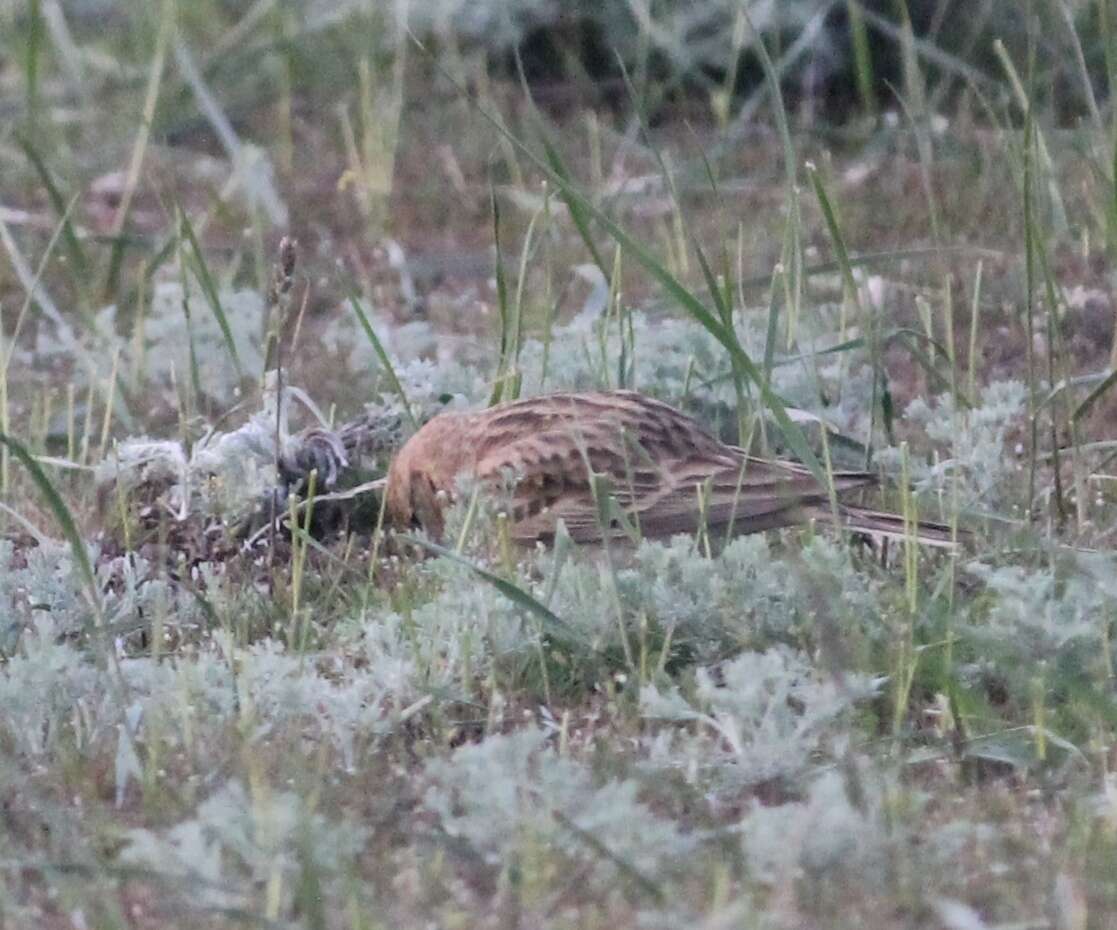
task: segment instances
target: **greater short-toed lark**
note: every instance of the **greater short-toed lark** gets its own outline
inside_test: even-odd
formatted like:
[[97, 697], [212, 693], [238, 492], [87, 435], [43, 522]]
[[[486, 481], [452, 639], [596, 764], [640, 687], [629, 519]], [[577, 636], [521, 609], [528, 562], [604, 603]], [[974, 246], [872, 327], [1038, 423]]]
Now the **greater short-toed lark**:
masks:
[[[508, 517], [512, 539], [523, 544], [552, 541], [560, 518], [574, 542], [600, 542], [604, 534], [619, 537], [626, 531], [616, 522], [603, 528], [599, 503], [603, 479], [626, 521], [647, 539], [706, 529], [712, 534], [749, 533], [834, 517], [829, 488], [800, 463], [761, 459], [717, 439], [686, 415], [668, 405], [629, 390], [596, 393], [556, 393], [504, 404], [476, 413], [447, 413], [434, 417], [402, 447], [389, 469], [386, 489], [388, 522], [399, 528], [423, 527], [435, 540], [443, 535], [445, 506], [454, 496], [459, 478], [470, 478], [494, 489], [512, 485]], [[841, 503], [836, 512], [845, 525], [856, 531], [895, 537], [904, 535], [903, 518]], [[878, 483], [872, 472], [842, 471], [832, 473], [833, 490], [839, 500]], [[923, 522], [914, 527], [914, 538], [931, 545], [950, 545], [949, 527]]]

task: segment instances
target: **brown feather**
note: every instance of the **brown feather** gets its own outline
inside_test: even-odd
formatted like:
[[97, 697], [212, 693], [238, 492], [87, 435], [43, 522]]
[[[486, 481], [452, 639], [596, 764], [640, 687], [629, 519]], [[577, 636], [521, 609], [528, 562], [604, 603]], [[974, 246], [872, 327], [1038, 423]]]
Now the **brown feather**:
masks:
[[[684, 413], [631, 390], [595, 393], [556, 393], [505, 404], [476, 413], [446, 413], [431, 420], [403, 446], [388, 471], [387, 516], [396, 527], [421, 526], [437, 539], [443, 532], [443, 510], [464, 477], [495, 489], [514, 479], [509, 512], [512, 537], [523, 544], [552, 540], [560, 518], [576, 543], [600, 542], [603, 536], [591, 474], [604, 477], [618, 506], [645, 538], [660, 538], [705, 528], [714, 533], [748, 533], [832, 517], [828, 489], [799, 463], [761, 459], [718, 440]], [[845, 507], [842, 515], [852, 527], [893, 536], [900, 517]], [[834, 472], [833, 485], [838, 496], [877, 484], [873, 473]], [[928, 523], [928, 542], [942, 545], [942, 528]], [[609, 536], [621, 536], [621, 527], [609, 527]], [[699, 506], [700, 487], [705, 497], [705, 508]]]

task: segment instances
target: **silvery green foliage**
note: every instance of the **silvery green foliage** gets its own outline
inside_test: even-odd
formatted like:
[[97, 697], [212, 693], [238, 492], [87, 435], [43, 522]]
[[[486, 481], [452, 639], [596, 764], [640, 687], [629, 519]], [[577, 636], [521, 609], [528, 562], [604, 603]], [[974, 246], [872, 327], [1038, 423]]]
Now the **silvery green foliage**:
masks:
[[200, 805], [191, 817], [163, 830], [135, 829], [127, 832], [127, 844], [119, 856], [124, 862], [162, 873], [172, 880], [170, 887], [190, 896], [192, 905], [204, 907], [249, 907], [268, 883], [284, 892], [282, 905], [286, 913], [301, 870], [313, 866], [321, 879], [342, 876], [366, 844], [366, 832], [351, 820], [332, 820], [308, 807], [305, 799], [290, 791], [263, 790], [253, 796], [236, 780], [224, 784]]
[[1008, 651], [1020, 658], [1020, 663], [1006, 663], [1005, 667], [1019, 670], [1029, 675], [1037, 673], [1037, 662], [1079, 655], [1082, 667], [1097, 659], [1097, 647], [1103, 640], [1113, 609], [1113, 598], [1092, 576], [1076, 570], [1074, 566], [1055, 568], [996, 567], [974, 562], [966, 568], [983, 581], [993, 599], [985, 622], [970, 627], [969, 635], [983, 641], [987, 649], [996, 652]]
[[194, 446], [189, 464], [192, 513], [200, 513], [221, 518], [235, 526], [259, 505], [260, 498], [277, 485], [275, 462], [275, 418], [257, 412], [241, 427], [231, 432], [212, 435]]
[[21, 651], [9, 659], [0, 671], [0, 727], [20, 755], [38, 759], [52, 752], [64, 733], [83, 750], [107, 733], [113, 719], [111, 698], [104, 673], [97, 669], [86, 654], [58, 640], [56, 627], [49, 617], [41, 614], [30, 633], [22, 638]]
[[766, 885], [785, 886], [801, 879], [816, 882], [827, 879], [842, 883], [849, 882], [877, 891], [889, 872], [892, 847], [880, 786], [872, 785], [875, 790], [859, 792], [856, 803], [851, 799], [846, 780], [840, 772], [831, 770], [818, 777], [810, 787], [805, 800], [773, 806], [755, 805], [739, 825], [752, 880]]
[[[604, 389], [618, 386], [622, 353], [626, 355], [625, 385], [674, 402], [685, 396], [711, 420], [733, 420], [736, 396], [725, 348], [704, 327], [686, 318], [654, 316], [639, 310], [629, 310], [622, 322], [614, 316], [606, 317], [600, 307], [587, 307], [567, 324], [555, 327], [548, 345], [536, 339], [526, 340], [520, 355], [524, 394], [557, 389], [572, 390]], [[784, 362], [779, 352], [773, 374], [773, 388], [791, 404], [813, 411], [818, 405], [818, 378], [810, 362]], [[758, 310], [736, 314], [735, 331], [744, 349], [755, 359], [763, 359], [766, 316]], [[834, 342], [833, 334], [823, 333], [818, 336], [818, 349]], [[806, 322], [799, 331], [802, 341], [810, 338]], [[546, 360], [546, 380], [543, 384], [544, 356]]]
[[640, 693], [641, 713], [650, 718], [700, 725], [679, 734], [674, 741], [661, 739], [654, 745], [653, 763], [674, 765], [704, 779], [709, 778], [723, 785], [754, 785], [800, 775], [827, 743], [844, 732], [838, 721], [858, 701], [873, 696], [881, 682], [856, 675], [825, 676], [812, 667], [804, 656], [782, 646], [763, 652], [746, 652], [721, 666], [716, 674], [706, 667], [697, 668], [695, 694], [686, 698], [677, 686], [665, 691], [646, 685]]
[[1117, 559], [1111, 551], [1079, 551], [1073, 553], [1071, 564], [1076, 571], [1081, 574], [1083, 582], [1091, 586], [1095, 595], [1099, 598], [1099, 605], [1117, 603]]
[[[776, 383], [781, 393], [789, 402], [823, 418], [840, 433], [862, 442], [866, 439], [872, 417], [873, 369], [865, 360], [865, 352], [857, 351], [820, 357], [816, 370], [810, 365], [791, 364]], [[837, 337], [831, 334], [818, 340], [816, 347], [819, 351], [837, 343]], [[825, 389], [828, 400], [824, 407], [819, 400], [820, 389]], [[840, 449], [834, 446], [832, 453], [840, 455]], [[880, 428], [879, 420], [875, 425]]]
[[[20, 632], [40, 618], [47, 617], [57, 636], [78, 634], [94, 620], [94, 610], [68, 544], [48, 539], [22, 552], [23, 565], [14, 564], [11, 543], [0, 542], [0, 610], [6, 621], [3, 630], [5, 651], [19, 641]], [[101, 595], [101, 607], [105, 621], [119, 628], [142, 616], [148, 619], [140, 623], [146, 627], [155, 616], [173, 617], [176, 624], [186, 627], [200, 620], [200, 610], [192, 596], [172, 585], [144, 558], [135, 554], [111, 560], [98, 560], [96, 546], [89, 550]]]
[[903, 415], [906, 420], [922, 429], [939, 453], [938, 461], [927, 466], [918, 456], [913, 456], [913, 476], [917, 490], [950, 496], [957, 478], [961, 508], [1000, 509], [1010, 502], [1013, 479], [1019, 468], [1017, 458], [1007, 446], [1008, 432], [1022, 426], [1027, 397], [1026, 386], [1017, 380], [990, 383], [982, 389], [979, 403], [972, 408], [956, 407], [950, 394], [939, 395], [929, 403], [922, 398], [914, 399]]
[[676, 631], [680, 641], [699, 647], [699, 655], [713, 656], [723, 652], [727, 643], [748, 641], [768, 635], [786, 635], [798, 618], [795, 586], [787, 563], [772, 558], [767, 538], [760, 536], [739, 537], [728, 544], [714, 559], [704, 558], [693, 539], [682, 535], [665, 544], [645, 543], [636, 551], [633, 568], [620, 574], [622, 595], [636, 609], [648, 610], [663, 626]]
[[12, 563], [15, 550], [13, 543], [6, 539], [0, 539], [0, 654], [7, 655], [15, 650], [27, 618], [17, 606], [21, 592], [21, 581], [17, 572]]
[[[777, 557], [764, 535], [735, 538], [711, 559], [700, 553], [693, 537], [679, 536], [668, 542], [645, 542], [634, 550], [616, 549], [613, 568], [604, 558], [567, 558], [557, 565], [553, 552], [539, 558], [540, 578], [516, 580], [526, 593], [545, 603], [580, 635], [581, 640], [608, 646], [619, 645], [621, 621], [631, 639], [646, 622], [669, 637], [671, 655], [684, 654], [693, 662], [710, 662], [746, 645], [798, 642], [813, 636], [824, 604], [826, 620], [848, 624], [848, 630], [872, 638], [884, 631], [872, 582], [852, 567], [843, 546], [819, 535], [809, 541], [801, 561]], [[468, 688], [467, 675], [485, 675], [493, 660], [535, 659], [540, 631], [537, 621], [491, 585], [479, 583], [466, 567], [448, 559], [436, 558], [424, 563], [424, 572], [434, 584], [432, 593], [411, 610], [406, 623], [389, 616], [375, 635], [376, 648], [394, 659], [411, 661], [419, 682], [434, 688]], [[466, 505], [461, 501], [450, 512], [451, 527]], [[382, 621], [364, 627], [367, 636]]]
[[[824, 889], [856, 889], [870, 896], [889, 892], [889, 885], [918, 873], [916, 886], [923, 894], [953, 893], [957, 888], [978, 881], [993, 882], [1019, 868], [1020, 848], [1009, 846], [1011, 839], [995, 826], [968, 817], [942, 822], [923, 813], [931, 798], [861, 758], [848, 757], [836, 768], [825, 771], [809, 784], [802, 799], [775, 805], [754, 804], [738, 826], [752, 881], [771, 888], [796, 889], [811, 907], [827, 900]], [[974, 875], [974, 863], [983, 863], [984, 875]]]
[[[626, 384], [667, 398], [682, 396], [689, 369], [695, 392], [708, 392], [711, 401], [729, 401], [734, 396], [731, 380], [720, 377], [727, 372], [725, 350], [705, 329], [691, 322], [675, 318], [651, 320], [644, 312], [632, 311], [630, 322], [636, 351], [630, 352], [631, 378]], [[568, 324], [555, 328], [548, 345], [536, 339], [526, 340], [520, 356], [524, 393], [540, 393], [546, 355], [546, 381], [541, 390], [591, 390], [617, 386], [622, 348], [628, 337], [616, 319], [605, 319], [600, 311], [589, 313], [583, 311]], [[707, 389], [705, 382], [712, 378], [715, 384]], [[627, 331], [629, 323], [626, 319], [623, 329]]]
[[[199, 383], [209, 396], [224, 402], [236, 396], [239, 378], [219, 323], [202, 291], [193, 285], [185, 287], [178, 281], [163, 281], [156, 284], [142, 323], [143, 343], [138, 347], [136, 339], [114, 341], [112, 351], [105, 353], [106, 369], [101, 374], [106, 377], [117, 346], [121, 349], [120, 366], [126, 370], [141, 363], [149, 379], [161, 388], [171, 389], [172, 376], [181, 383], [191, 378], [191, 344], [198, 369]], [[262, 371], [264, 351], [262, 325], [265, 308], [263, 297], [255, 291], [221, 291], [218, 296], [227, 321], [243, 373], [250, 376]], [[113, 304], [99, 312], [98, 320], [103, 332], [114, 334], [118, 309]], [[184, 308], [189, 305], [189, 324]]]
[[[482, 743], [463, 746], [446, 759], [429, 763], [423, 776], [431, 783], [424, 796], [424, 806], [438, 817], [440, 826], [448, 835], [465, 841], [492, 865], [508, 862], [510, 855], [540, 846], [558, 851], [570, 860], [595, 864], [594, 877], [607, 882], [617, 874], [612, 862], [618, 859], [643, 872], [659, 875], [695, 848], [696, 839], [681, 832], [675, 824], [659, 817], [637, 798], [637, 785], [631, 781], [611, 781], [599, 786], [585, 763], [556, 753], [544, 732], [528, 726], [510, 734], [489, 735]], [[608, 860], [579, 834], [587, 834], [608, 851]], [[573, 823], [574, 831], [560, 821]]]
[[[412, 612], [411, 622], [418, 637], [419, 659], [433, 674], [441, 664], [445, 673], [453, 674], [464, 661], [471, 665], [490, 654], [494, 657], [533, 651], [538, 641], [538, 631], [517, 605], [491, 585], [482, 583], [464, 567], [447, 559], [434, 559], [427, 565], [431, 576], [440, 582], [438, 594]], [[440, 653], [446, 657], [440, 663], [431, 661]]]
[[[483, 372], [487, 355], [460, 351], [443, 352], [447, 337], [436, 334], [428, 322], [419, 321], [397, 327], [382, 320], [366, 307], [366, 312], [389, 358], [414, 414], [421, 422], [443, 409], [467, 406], [485, 400], [487, 385]], [[363, 329], [347, 307], [343, 308], [323, 329], [320, 338], [323, 346], [337, 358], [339, 366], [358, 380], [358, 388], [367, 377], [367, 392], [378, 394], [388, 412], [402, 413], [402, 404], [385, 374], [377, 354]]]
[[373, 666], [356, 667], [355, 658], [336, 652], [317, 661], [302, 656], [286, 654], [281, 643], [265, 640], [237, 653], [238, 687], [262, 726], [268, 729], [294, 728], [334, 742], [347, 772], [355, 769], [359, 753], [393, 728], [397, 719], [394, 712], [406, 710], [405, 703], [415, 695], [411, 683], [398, 662], [380, 662]]
[[[142, 659], [127, 663], [126, 675], [144, 713], [137, 737], [144, 738], [146, 726], [159, 722], [158, 735], [178, 745], [200, 738], [209, 726], [217, 732], [239, 715], [258, 725], [260, 738], [290, 736], [328, 740], [338, 752], [344, 770], [354, 771], [362, 753], [423, 704], [415, 683], [414, 663], [400, 646], [398, 619], [388, 617], [381, 629], [369, 625], [369, 641], [342, 645], [315, 657], [288, 654], [281, 643], [268, 638], [243, 649], [224, 632], [214, 634], [215, 652], [200, 652], [194, 661], [170, 668]], [[394, 647], [394, 652], [384, 648], [386, 641]]]
[[[321, 329], [319, 338], [325, 348], [335, 356], [340, 366], [358, 375], [366, 373], [373, 377], [380, 367], [379, 356], [350, 306], [346, 303], [339, 306], [336, 313]], [[430, 323], [423, 319], [398, 325], [384, 314], [378, 312], [362, 299], [360, 305], [381, 344], [395, 365], [434, 355], [438, 350], [436, 335]]]
[[198, 601], [180, 586], [173, 584], [155, 564], [134, 552], [102, 563], [97, 568], [99, 586], [102, 591], [102, 607], [107, 621], [122, 631], [130, 625], [137, 629], [148, 629], [156, 618], [175, 625], [180, 630], [203, 627], [206, 619]]
[[[725, 348], [706, 329], [691, 320], [656, 317], [633, 309], [621, 325], [615, 317], [606, 319], [598, 307], [585, 310], [564, 326], [556, 327], [548, 344], [532, 338], [526, 341], [521, 353], [522, 393], [526, 396], [552, 390], [602, 390], [622, 385], [620, 360], [624, 357], [623, 385], [683, 406], [713, 432], [735, 440], [737, 398]], [[798, 344], [792, 356], [776, 351], [771, 387], [789, 406], [825, 421], [843, 433], [859, 436], [867, 429], [872, 370], [863, 363], [864, 352], [846, 351], [840, 356], [810, 356], [839, 342], [835, 331], [830, 329], [830, 315], [820, 310], [811, 324], [804, 320], [798, 328]], [[736, 314], [735, 327], [739, 341], [754, 360], [763, 359], [767, 320], [760, 310]], [[746, 389], [757, 404], [755, 387], [747, 382]]]
[[693, 536], [678, 536], [667, 543], [645, 542], [627, 559], [619, 558], [615, 575], [603, 561], [580, 560], [565, 567], [556, 587], [552, 608], [594, 635], [616, 639], [617, 622], [613, 583], [628, 625], [634, 626], [642, 617], [671, 633], [673, 646], [693, 651], [699, 660], [721, 655], [730, 644], [746, 641], [758, 631], [752, 622], [760, 613], [771, 619], [780, 614], [777, 623], [787, 629], [795, 607], [787, 602], [779, 585], [781, 575], [786, 582], [786, 573], [777, 570], [766, 575], [761, 569], [766, 542], [745, 538], [737, 539], [712, 560], [699, 553]]
[[237, 718], [238, 706], [237, 684], [226, 658], [214, 648], [198, 649], [189, 661], [159, 662], [145, 657], [121, 661], [121, 670], [133, 702], [128, 709], [131, 713], [132, 735], [141, 743], [154, 735], [176, 748], [200, 755], [199, 761], [211, 762], [209, 752], [212, 738]]
[[[613, 583], [627, 624], [634, 627], [644, 619], [669, 632], [675, 650], [683, 649], [698, 662], [711, 661], [740, 646], [795, 642], [808, 635], [824, 613], [826, 620], [837, 620], [872, 638], [883, 630], [875, 592], [867, 575], [854, 569], [843, 546], [819, 535], [808, 541], [800, 559], [773, 553], [769, 539], [762, 535], [739, 536], [710, 558], [701, 553], [693, 537], [680, 535], [667, 542], [645, 541], [631, 553], [618, 553], [615, 575], [602, 560], [576, 560], [564, 566], [555, 586], [551, 609], [592, 635], [612, 639], [618, 634]], [[545, 559], [543, 564], [548, 575], [553, 569]]]
[[[809, 539], [798, 555], [792, 550], [772, 554], [772, 562], [786, 562], [791, 568], [790, 590], [794, 592], [800, 622], [812, 631], [815, 642], [828, 634], [839, 637], [845, 647], [853, 647], [861, 637], [870, 642], [880, 642], [893, 636], [893, 629], [887, 615], [889, 608], [884, 599], [887, 593], [888, 580], [875, 578], [868, 559], [853, 563], [848, 545], [828, 535], [824, 528], [816, 528], [816, 535]], [[769, 621], [768, 629], [772, 629], [775, 621]]]
[[[736, 394], [724, 347], [700, 325], [685, 319], [652, 316], [633, 309], [622, 322], [603, 314], [603, 307], [592, 300], [572, 321], [554, 327], [548, 340], [526, 339], [517, 360], [523, 398], [556, 390], [605, 390], [624, 385], [677, 404], [685, 397], [685, 406], [712, 430], [733, 437], [736, 421]], [[485, 402], [491, 388], [492, 352], [463, 341], [447, 350], [445, 337], [434, 338], [430, 325], [422, 321], [399, 327], [387, 326], [369, 313], [415, 415], [421, 421], [444, 409], [463, 409]], [[785, 360], [778, 354], [771, 385], [788, 403], [847, 431], [866, 426], [871, 371], [848, 353], [845, 361], [817, 365], [811, 359]], [[356, 378], [368, 372], [370, 392], [377, 392], [388, 407], [399, 412], [399, 400], [384, 377], [375, 351], [351, 313], [341, 313], [325, 327], [321, 342]], [[758, 312], [739, 313], [735, 325], [740, 342], [755, 359], [763, 358], [766, 317]], [[804, 320], [798, 332], [807, 354], [833, 345], [837, 338], [828, 328], [814, 336]], [[820, 401], [822, 384], [838, 401], [825, 408]], [[839, 394], [833, 387], [840, 377], [848, 388]], [[829, 317], [820, 313], [816, 326], [827, 327]], [[855, 368], [855, 379], [842, 366]]]
[[[0, 727], [28, 757], [49, 754], [64, 731], [84, 749], [118, 747], [118, 795], [138, 770], [126, 755], [132, 745], [118, 729], [126, 725], [137, 745], [151, 738], [206, 759], [224, 731], [246, 718], [259, 726], [258, 736], [309, 738], [328, 741], [337, 751], [343, 767], [351, 772], [369, 747], [425, 705], [429, 687], [459, 684], [469, 661], [454, 661], [454, 651], [467, 649], [468, 635], [438, 640], [438, 651], [401, 630], [398, 616], [368, 623], [367, 635], [315, 657], [287, 655], [281, 644], [269, 639], [241, 649], [223, 631], [206, 641], [185, 661], [159, 662], [146, 657], [120, 659], [120, 681], [107, 669], [97, 668], [88, 651], [58, 641], [58, 629], [51, 618], [41, 614], [33, 630], [24, 635], [19, 652], [0, 668], [0, 699], [5, 710]], [[169, 592], [152, 583], [151, 588], [162, 593], [144, 595], [148, 618], [154, 615], [156, 597], [165, 599], [161, 609], [177, 603]], [[189, 613], [181, 602], [169, 612], [178, 623]]]
[[137, 437], [124, 439], [98, 465], [95, 473], [99, 491], [105, 497], [128, 508], [133, 515], [156, 519], [161, 515], [174, 521], [196, 516], [222, 519], [233, 526], [256, 508], [262, 495], [277, 485], [275, 462], [275, 413], [256, 412], [243, 426], [229, 432], [211, 433], [199, 440], [188, 457], [180, 442]]
[[[483, 402], [486, 398], [487, 386], [484, 377], [477, 370], [458, 363], [435, 363], [420, 358], [396, 365], [396, 372], [408, 401], [420, 422], [445, 409], [460, 409], [470, 405]], [[390, 390], [381, 385], [380, 390], [384, 402], [390, 406], [397, 404], [398, 400]]]
[[[36, 618], [48, 618], [53, 629], [60, 635], [79, 631], [92, 617], [92, 609], [84, 594], [84, 583], [69, 545], [46, 538], [37, 546], [27, 548], [20, 553], [21, 565], [10, 542], [0, 540], [0, 616], [4, 617], [4, 638], [6, 647], [18, 641], [20, 630], [34, 623]], [[95, 559], [95, 547], [90, 557]]]

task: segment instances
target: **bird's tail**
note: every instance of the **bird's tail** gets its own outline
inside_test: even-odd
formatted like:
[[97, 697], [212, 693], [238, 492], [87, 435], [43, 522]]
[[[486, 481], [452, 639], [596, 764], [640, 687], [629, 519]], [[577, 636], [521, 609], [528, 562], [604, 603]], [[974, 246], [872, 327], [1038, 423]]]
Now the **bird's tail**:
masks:
[[[943, 548], [954, 549], [965, 536], [965, 532], [961, 530], [955, 531], [948, 525], [936, 522], [919, 520], [913, 524], [901, 515], [873, 510], [855, 506], [839, 504], [839, 514], [845, 526], [852, 531], [898, 540], [913, 539], [920, 544]], [[812, 516], [820, 522], [833, 520], [833, 512], [829, 506], [819, 505], [812, 511]]]

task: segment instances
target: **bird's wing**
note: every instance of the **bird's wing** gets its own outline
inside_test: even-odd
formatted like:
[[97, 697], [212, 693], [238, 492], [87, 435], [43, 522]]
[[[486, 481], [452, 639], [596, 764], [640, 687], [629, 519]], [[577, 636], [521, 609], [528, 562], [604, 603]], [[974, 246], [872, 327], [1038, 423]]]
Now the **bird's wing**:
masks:
[[[829, 491], [808, 470], [792, 464], [744, 456], [729, 458], [721, 454], [712, 458], [706, 455], [693, 455], [667, 464], [662, 470], [661, 486], [655, 491], [625, 502], [644, 537], [660, 538], [704, 528], [717, 534], [757, 532], [803, 522], [805, 506], [815, 507], [828, 501]], [[853, 473], [835, 475], [835, 490], [840, 493], [875, 482], [873, 475]]]
[[[477, 467], [476, 476], [485, 482], [510, 489], [508, 501], [513, 538], [522, 543], [552, 539], [560, 518], [574, 541], [583, 543], [627, 535], [629, 523], [641, 537], [662, 538], [706, 527], [712, 531], [742, 533], [759, 531], [802, 521], [803, 507], [828, 501], [828, 492], [808, 470], [792, 463], [774, 462], [748, 456], [728, 446], [700, 443], [688, 449], [679, 447], [666, 456], [660, 448], [654, 458], [635, 440], [618, 441], [617, 431], [601, 432], [593, 425], [574, 437], [567, 426], [500, 446], [500, 454], [486, 457]], [[862, 473], [839, 473], [834, 478], [838, 493], [875, 482], [874, 476]], [[608, 495], [616, 505], [611, 511], [601, 495]]]

